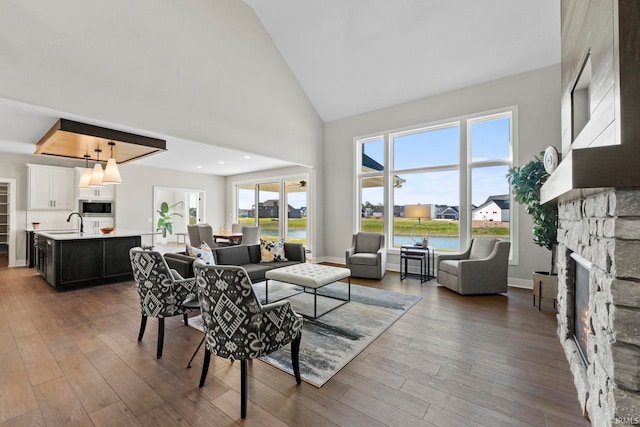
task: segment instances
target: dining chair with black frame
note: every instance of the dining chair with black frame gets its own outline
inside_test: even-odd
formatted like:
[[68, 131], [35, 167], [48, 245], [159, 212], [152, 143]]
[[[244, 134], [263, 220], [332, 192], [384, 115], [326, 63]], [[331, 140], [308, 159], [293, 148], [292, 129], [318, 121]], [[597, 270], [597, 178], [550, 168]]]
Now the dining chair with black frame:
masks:
[[245, 419], [247, 411], [247, 361], [270, 353], [290, 343], [292, 364], [294, 374], [297, 384], [301, 383], [299, 364], [299, 352], [303, 318], [293, 310], [290, 301], [284, 300], [273, 303], [262, 305], [256, 296], [247, 272], [242, 267], [223, 265], [207, 265], [199, 259], [193, 262], [205, 335], [205, 354], [199, 387], [204, 387], [212, 353], [220, 357], [241, 362], [241, 417]]

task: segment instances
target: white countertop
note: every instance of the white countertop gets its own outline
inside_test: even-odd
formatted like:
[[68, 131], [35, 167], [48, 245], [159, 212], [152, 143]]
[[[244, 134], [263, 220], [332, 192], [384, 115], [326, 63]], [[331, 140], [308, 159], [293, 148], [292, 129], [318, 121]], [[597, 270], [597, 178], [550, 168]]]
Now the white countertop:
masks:
[[76, 230], [76, 231], [61, 230], [55, 231], [34, 230], [34, 233], [43, 237], [54, 240], [67, 240], [90, 239], [115, 238], [120, 237], [126, 237], [148, 235], [161, 234], [160, 232], [156, 232], [133, 230], [121, 230], [117, 229], [108, 234], [88, 232], [81, 233]]

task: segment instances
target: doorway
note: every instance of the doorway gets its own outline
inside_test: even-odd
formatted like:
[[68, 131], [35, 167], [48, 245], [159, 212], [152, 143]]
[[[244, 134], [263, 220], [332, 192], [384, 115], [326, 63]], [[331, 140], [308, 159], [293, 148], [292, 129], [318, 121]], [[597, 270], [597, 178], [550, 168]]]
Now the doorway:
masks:
[[[191, 225], [206, 222], [205, 202], [206, 190], [165, 187], [154, 186], [153, 207], [154, 216], [153, 219], [153, 225], [154, 231], [157, 231], [157, 226], [159, 218], [159, 211], [163, 202], [166, 202], [170, 208], [170, 213], [176, 214], [171, 216], [172, 220], [172, 233], [168, 237], [169, 241], [182, 242], [182, 238], [187, 239], [187, 225]], [[157, 244], [161, 236], [155, 236], [154, 240]]]
[[16, 208], [16, 179], [0, 178], [0, 259], [0, 264], [12, 267], [16, 266], [16, 237], [15, 230]]

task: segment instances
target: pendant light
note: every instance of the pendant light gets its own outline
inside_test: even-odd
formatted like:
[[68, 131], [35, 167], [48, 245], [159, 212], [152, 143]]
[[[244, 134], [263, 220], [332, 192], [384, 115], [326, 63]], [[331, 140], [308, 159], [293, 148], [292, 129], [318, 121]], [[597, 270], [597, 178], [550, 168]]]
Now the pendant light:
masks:
[[104, 175], [102, 181], [103, 184], [121, 184], [122, 180], [113, 154], [113, 148], [115, 144], [112, 140], [108, 144], [111, 150], [111, 154], [109, 159], [105, 168]]
[[98, 148], [94, 150], [97, 154], [97, 159], [92, 172], [89, 184], [90, 187], [103, 187], [104, 185], [102, 181], [104, 174], [101, 164], [99, 162], [99, 157], [101, 150]]
[[84, 155], [85, 161], [85, 168], [79, 182], [78, 188], [90, 188], [89, 185], [92, 170], [89, 167], [88, 163], [90, 156], [87, 154]]

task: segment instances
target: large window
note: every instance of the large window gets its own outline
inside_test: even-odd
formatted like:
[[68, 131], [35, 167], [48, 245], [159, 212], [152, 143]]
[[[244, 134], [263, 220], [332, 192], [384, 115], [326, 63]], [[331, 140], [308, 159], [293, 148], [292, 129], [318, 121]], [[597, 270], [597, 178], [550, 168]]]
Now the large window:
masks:
[[307, 244], [307, 209], [308, 205], [307, 198], [307, 186], [308, 184], [306, 180], [285, 181], [286, 215], [286, 228], [284, 234], [288, 242]]
[[256, 184], [245, 184], [237, 186], [237, 197], [236, 201], [237, 213], [237, 222], [246, 225], [255, 225], [256, 222], [254, 208], [255, 210], [256, 190]]
[[384, 150], [385, 146], [383, 137], [375, 137], [361, 141], [360, 146], [360, 162], [358, 170], [360, 171], [359, 187], [360, 189], [360, 212], [361, 230], [369, 232], [383, 232], [385, 211], [384, 204], [384, 178], [385, 161]]
[[309, 244], [309, 231], [308, 175], [293, 178], [279, 179], [258, 183], [246, 183], [236, 184], [236, 217], [235, 222], [251, 225], [259, 224], [261, 233], [260, 238], [264, 240], [276, 241], [282, 239], [288, 242], [301, 243], [305, 245]]
[[[436, 124], [390, 132], [375, 136], [356, 140], [358, 156], [358, 205], [360, 212], [357, 225], [360, 230], [386, 232], [393, 247], [421, 242], [422, 238], [428, 238], [429, 245], [441, 251], [457, 251], [466, 246], [473, 236], [494, 236], [501, 239], [510, 239], [511, 221], [509, 210], [510, 192], [506, 176], [513, 154], [514, 108], [497, 113], [465, 117]], [[415, 205], [429, 208], [416, 210]]]
[[503, 114], [470, 120], [469, 140], [471, 156], [469, 167], [471, 174], [470, 187], [472, 220], [471, 236], [492, 236], [504, 239], [510, 239], [510, 190], [506, 177], [511, 161], [511, 116]]
[[280, 220], [280, 211], [279, 207], [280, 197], [280, 186], [278, 182], [270, 183], [258, 184], [258, 199], [259, 203], [257, 212], [258, 214], [258, 223], [260, 226], [260, 239], [267, 240], [275, 241], [279, 240], [280, 232], [279, 222]]

